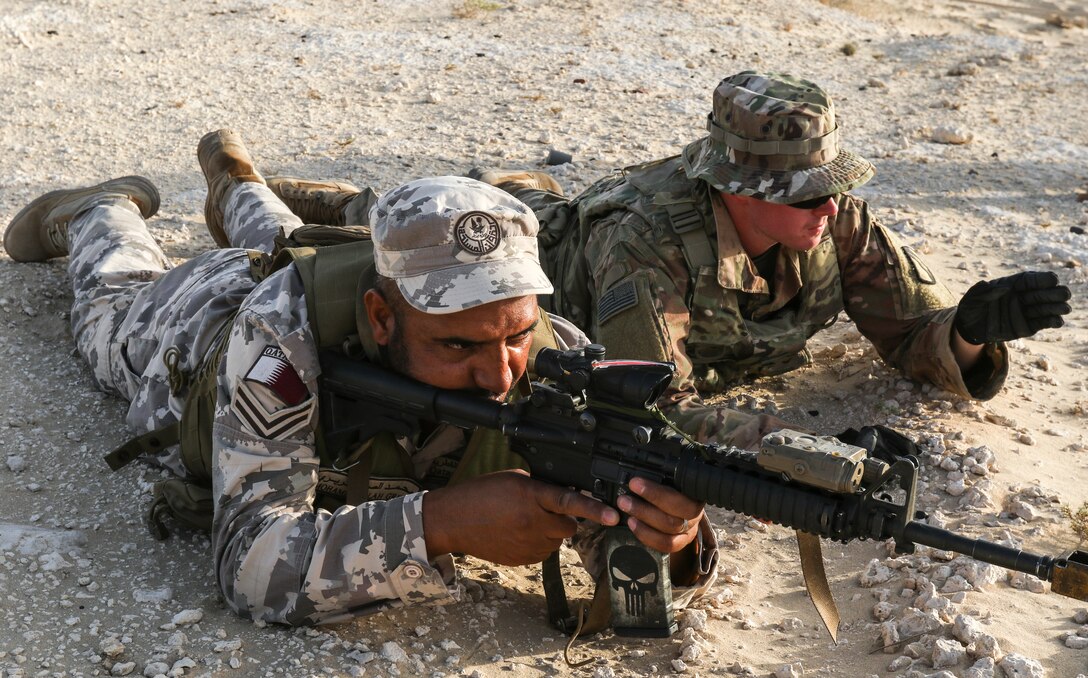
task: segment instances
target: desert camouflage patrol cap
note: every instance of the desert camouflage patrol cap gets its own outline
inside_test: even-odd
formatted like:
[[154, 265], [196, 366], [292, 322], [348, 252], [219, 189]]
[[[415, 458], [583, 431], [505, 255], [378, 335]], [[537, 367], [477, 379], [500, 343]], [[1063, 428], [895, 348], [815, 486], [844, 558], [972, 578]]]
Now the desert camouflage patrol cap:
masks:
[[683, 151], [683, 162], [687, 177], [703, 179], [725, 193], [749, 196], [775, 203], [793, 203], [831, 194], [845, 192], [868, 181], [874, 174], [872, 163], [841, 148], [833, 103], [828, 95], [815, 83], [785, 74], [745, 71], [723, 79], [713, 93], [713, 109], [707, 120], [708, 136], [688, 145]]
[[386, 193], [376, 202], [370, 214], [376, 269], [379, 274], [394, 279], [407, 302], [416, 309], [431, 314], [453, 313], [496, 301], [530, 295], [552, 293], [552, 285], [539, 264], [537, 242], [538, 221], [531, 209], [508, 193], [482, 182], [464, 177], [446, 176], [415, 180]]

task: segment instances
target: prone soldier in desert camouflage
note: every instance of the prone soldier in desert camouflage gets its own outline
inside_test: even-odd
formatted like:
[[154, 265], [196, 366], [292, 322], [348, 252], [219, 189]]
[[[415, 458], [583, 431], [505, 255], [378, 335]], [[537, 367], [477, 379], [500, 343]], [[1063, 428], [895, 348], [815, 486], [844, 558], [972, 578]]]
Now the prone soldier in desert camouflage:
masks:
[[[42, 261], [70, 254], [73, 334], [99, 388], [129, 400], [128, 424], [144, 436], [109, 455], [117, 465], [148, 451], [177, 477], [156, 485], [150, 523], [161, 530], [163, 512], [211, 529], [218, 584], [228, 604], [244, 617], [291, 624], [327, 623], [406, 604], [449, 602], [458, 592], [451, 553], [463, 553], [501, 564], [538, 563], [582, 524], [617, 525], [620, 512], [576, 491], [532, 479], [517, 466], [500, 434], [432, 424], [416, 438], [379, 434], [366, 445], [334, 450], [323, 443], [320, 351], [355, 348], [356, 356], [434, 386], [503, 400], [524, 377], [531, 354], [543, 345], [559, 348], [583, 346], [587, 339], [568, 322], [539, 310], [536, 297], [553, 289], [537, 261], [537, 222], [531, 210], [504, 191], [465, 177], [441, 177], [414, 181], [384, 195], [371, 214], [372, 240], [303, 254], [268, 274], [268, 257], [275, 236], [289, 236], [302, 224], [267, 187], [236, 134], [224, 129], [203, 137], [197, 153], [209, 187], [205, 210], [209, 228], [224, 248], [201, 254], [173, 269], [145, 225], [160, 205], [156, 187], [144, 177], [123, 177], [85, 188], [53, 191], [31, 202], [8, 225], [3, 244], [16, 261]], [[638, 479], [618, 506], [643, 544], [670, 554], [679, 603], [709, 586], [713, 579], [717, 543], [700, 504], [665, 486]], [[596, 568], [593, 537], [576, 540], [591, 571]]]
[[[474, 170], [468, 174], [507, 190], [534, 209], [540, 222], [543, 263], [556, 288], [548, 306], [609, 348], [611, 356], [676, 362], [677, 374], [661, 405], [670, 418], [698, 437], [747, 447], [759, 438], [752, 426], [739, 426], [724, 409], [705, 406], [698, 394], [719, 391], [745, 378], [781, 374], [811, 362], [806, 341], [845, 311], [884, 359], [907, 375], [967, 398], [988, 399], [997, 393], [1009, 372], [1005, 342], [1061, 325], [1071, 295], [1052, 272], [1028, 272], [976, 284], [957, 302], [918, 254], [877, 222], [864, 201], [848, 193], [874, 176], [871, 163], [841, 147], [841, 134], [830, 97], [815, 83], [787, 75], [747, 71], [726, 78], [715, 88], [706, 136], [687, 145], [680, 155], [628, 168], [598, 181], [572, 200], [565, 197], [556, 181], [542, 172]], [[373, 194], [339, 183], [311, 182], [284, 176], [269, 183], [304, 220], [354, 223]]]

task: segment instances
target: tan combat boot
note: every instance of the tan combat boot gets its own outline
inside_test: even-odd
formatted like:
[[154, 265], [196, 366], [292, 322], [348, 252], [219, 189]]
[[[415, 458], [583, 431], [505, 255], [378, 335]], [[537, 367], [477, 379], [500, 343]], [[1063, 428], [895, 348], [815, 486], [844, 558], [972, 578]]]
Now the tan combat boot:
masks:
[[544, 172], [529, 170], [522, 171], [504, 170], [490, 170], [478, 167], [470, 170], [467, 175], [470, 178], [501, 188], [509, 192], [519, 189], [533, 189], [549, 191], [560, 196], [564, 195], [563, 189], [554, 178]]
[[138, 176], [127, 176], [113, 179], [90, 187], [53, 191], [38, 197], [21, 210], [8, 225], [4, 235], [4, 247], [13, 260], [24, 262], [38, 262], [67, 255], [69, 251], [68, 230], [70, 222], [84, 211], [104, 201], [124, 199], [136, 204], [145, 220], [157, 212], [160, 202], [159, 194], [155, 186], [148, 179]]
[[353, 199], [360, 194], [361, 190], [346, 181], [314, 181], [296, 177], [281, 176], [267, 178], [267, 184], [274, 194], [281, 199], [288, 208], [306, 224], [316, 224], [336, 226], [356, 225], [357, 219], [349, 223], [346, 214]]
[[223, 226], [223, 207], [229, 190], [239, 182], [250, 182], [265, 183], [263, 178], [255, 168], [253, 159], [245, 147], [240, 135], [229, 129], [221, 129], [206, 134], [199, 142], [197, 152], [198, 160], [208, 186], [207, 196], [205, 204], [205, 218], [207, 227], [214, 241], [221, 247], [231, 247]]

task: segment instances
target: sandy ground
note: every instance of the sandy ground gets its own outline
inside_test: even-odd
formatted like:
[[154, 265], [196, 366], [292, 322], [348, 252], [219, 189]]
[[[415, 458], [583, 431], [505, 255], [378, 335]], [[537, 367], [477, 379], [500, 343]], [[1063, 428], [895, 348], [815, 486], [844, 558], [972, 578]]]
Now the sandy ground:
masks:
[[[847, 321], [816, 342], [817, 364], [791, 375], [743, 386], [726, 397], [741, 408], [770, 411], [827, 433], [872, 423], [890, 423], [922, 442], [927, 454], [920, 504], [951, 528], [1051, 555], [1076, 547], [1077, 538], [1057, 509], [1088, 501], [1086, 419], [1088, 205], [1075, 199], [1087, 182], [1088, 33], [1075, 3], [942, 3], [923, 0], [661, 1], [359, 2], [234, 0], [145, 4], [120, 0], [4, 1], [0, 25], [0, 222], [43, 191], [141, 173], [158, 183], [165, 201], [151, 228], [171, 256], [183, 259], [212, 246], [202, 223], [203, 184], [193, 151], [203, 132], [230, 125], [244, 134], [262, 172], [341, 177], [385, 189], [417, 176], [463, 172], [475, 164], [538, 168], [550, 148], [573, 153], [575, 163], [548, 169], [572, 192], [615, 167], [673, 154], [700, 134], [713, 86], [725, 75], [748, 68], [797, 72], [822, 83], [835, 97], [849, 147], [877, 163], [878, 177], [860, 190], [888, 226], [925, 253], [955, 293], [980, 279], [1032, 268], [1055, 270], [1074, 291], [1074, 311], [1065, 328], [1010, 345], [1014, 367], [1005, 391], [987, 403], [963, 402], [889, 372]], [[122, 402], [96, 392], [70, 338], [64, 263], [16, 265], [3, 255], [0, 272], [0, 672], [4, 676], [178, 675], [247, 676], [432, 675], [527, 676], [581, 673], [598, 677], [681, 673], [701, 675], [951, 676], [1088, 674], [1084, 604], [935, 553], [893, 561], [883, 543], [825, 544], [830, 579], [844, 619], [839, 645], [830, 643], [805, 595], [790, 531], [751, 528], [743, 518], [712, 511], [720, 532], [725, 576], [709, 596], [680, 618], [687, 630], [668, 640], [632, 640], [605, 634], [576, 649], [594, 662], [575, 672], [562, 663], [563, 638], [546, 625], [536, 569], [464, 563], [465, 600], [451, 607], [415, 609], [311, 631], [263, 627], [235, 618], [217, 597], [206, 536], [191, 534], [156, 543], [141, 524], [156, 471], [136, 466], [112, 475], [99, 457], [124, 439]], [[997, 670], [964, 655], [962, 614], [979, 622], [971, 654], [998, 660]], [[923, 608], [938, 622], [928, 635], [907, 638]], [[958, 572], [980, 589], [956, 593]], [[882, 642], [901, 632], [901, 642], [881, 652]]]

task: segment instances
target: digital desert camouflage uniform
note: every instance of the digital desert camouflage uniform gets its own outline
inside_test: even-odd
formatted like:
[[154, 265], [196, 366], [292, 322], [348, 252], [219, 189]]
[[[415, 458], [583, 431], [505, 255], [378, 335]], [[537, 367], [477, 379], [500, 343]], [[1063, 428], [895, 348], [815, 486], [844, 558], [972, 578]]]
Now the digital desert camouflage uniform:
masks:
[[[217, 578], [228, 604], [244, 617], [291, 624], [330, 623], [409, 604], [451, 602], [459, 596], [454, 565], [448, 554], [428, 561], [421, 514], [423, 490], [446, 481], [467, 440], [464, 429], [441, 425], [423, 441], [397, 440], [411, 456], [415, 482], [406, 484], [405, 494], [329, 510], [314, 508], [321, 470], [315, 442], [320, 364], [308, 321], [303, 284], [291, 265], [255, 284], [247, 250], [270, 251], [276, 234], [289, 234], [302, 223], [263, 184], [246, 182], [231, 190], [225, 205], [223, 229], [234, 248], [210, 251], [172, 269], [131, 201], [107, 198], [74, 219], [68, 230], [72, 257], [68, 268], [74, 289], [73, 332], [100, 388], [130, 400], [128, 423], [138, 433], [157, 430], [180, 419], [182, 402], [171, 388], [171, 372], [193, 372], [224, 336], [228, 342], [219, 371], [213, 445], [217, 453], [212, 486], [217, 506], [213, 537]], [[596, 555], [600, 532], [581, 531], [573, 544], [594, 576], [602, 566]], [[566, 320], [551, 317], [559, 348], [585, 345], [586, 337]], [[678, 607], [715, 581], [710, 567], [694, 586], [677, 589]], [[157, 460], [183, 478], [186, 471], [174, 448]], [[433, 280], [419, 287], [418, 304], [438, 303]], [[704, 562], [717, 562], [711, 530]], [[165, 368], [169, 351], [180, 350], [175, 371]], [[426, 192], [417, 192], [414, 198], [426, 202]]]

